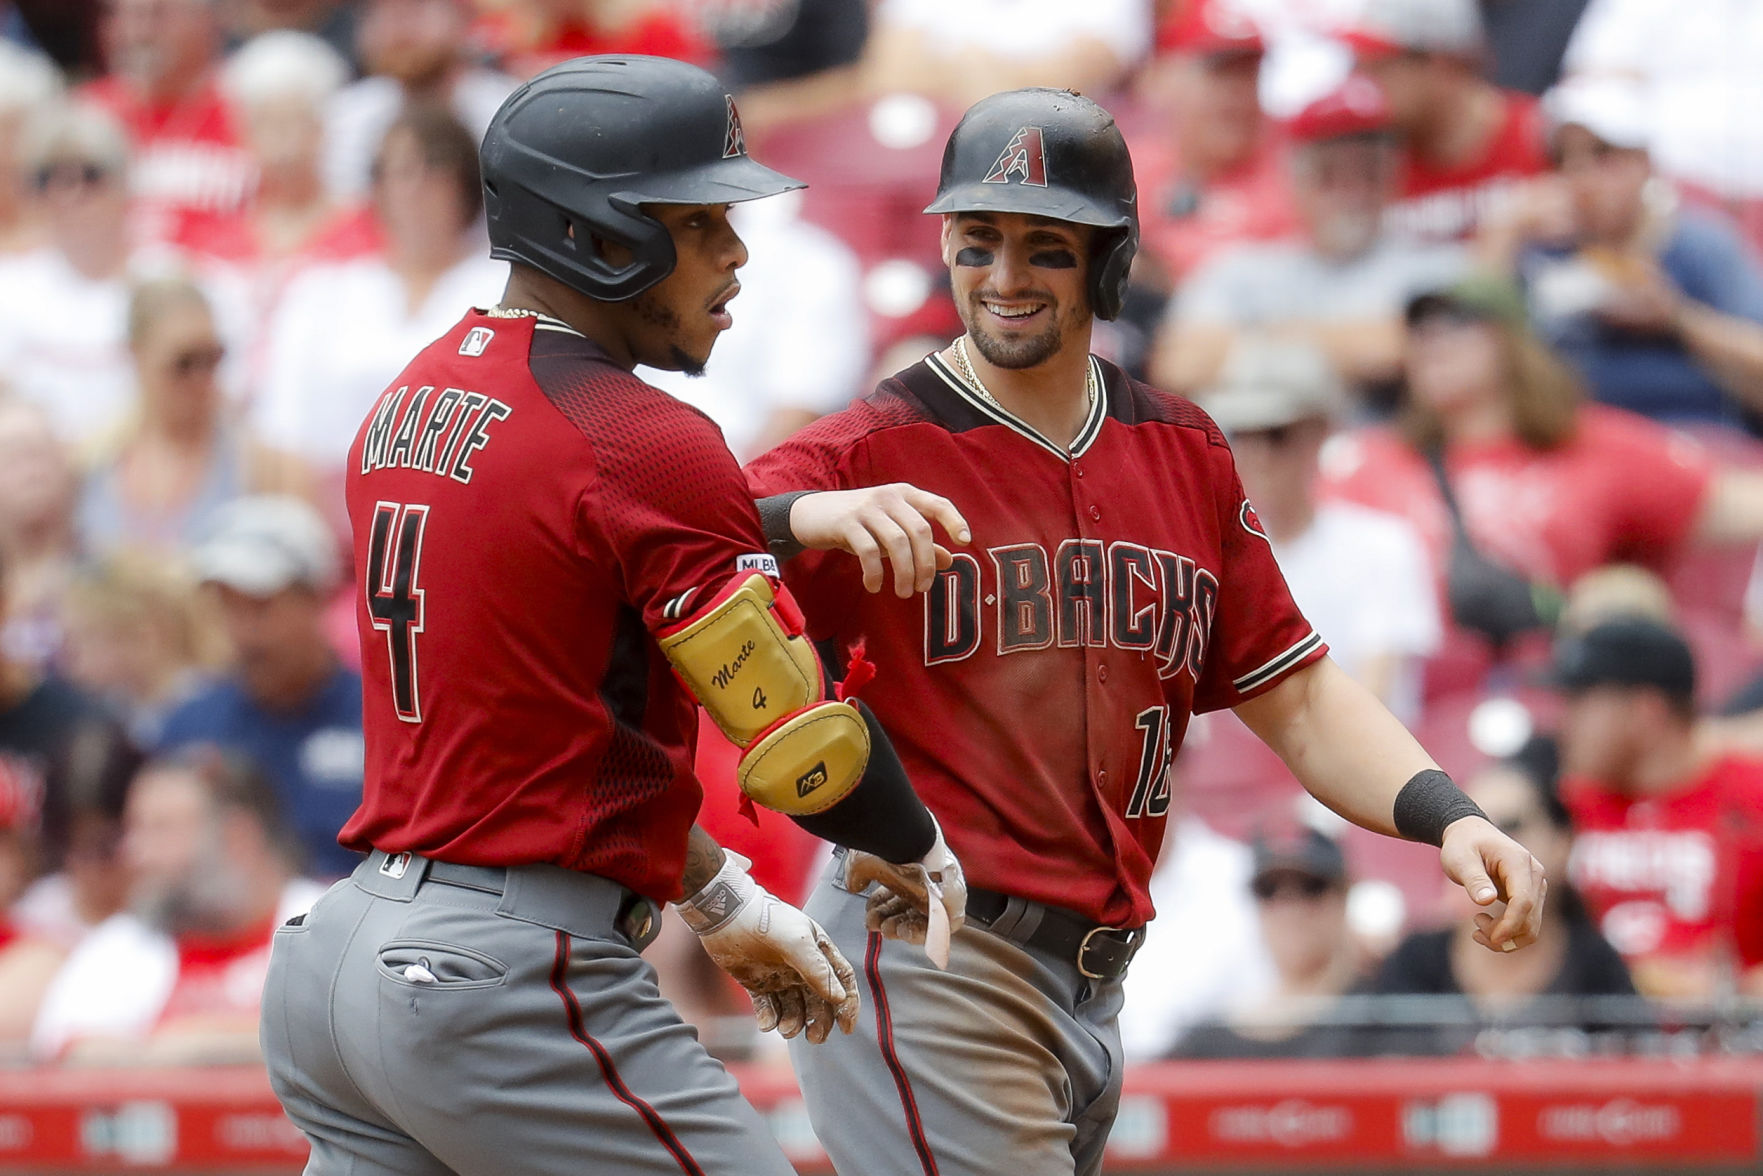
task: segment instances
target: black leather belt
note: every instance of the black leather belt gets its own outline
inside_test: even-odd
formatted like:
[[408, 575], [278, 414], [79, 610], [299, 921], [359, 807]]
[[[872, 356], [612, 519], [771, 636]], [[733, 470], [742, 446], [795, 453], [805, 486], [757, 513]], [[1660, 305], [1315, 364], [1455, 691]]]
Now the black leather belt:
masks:
[[1144, 938], [1143, 928], [1127, 929], [1096, 924], [1072, 912], [977, 887], [968, 889], [966, 915], [997, 935], [1075, 963], [1081, 975], [1092, 980], [1111, 980], [1123, 975]]
[[[495, 895], [504, 895], [507, 887], [507, 869], [500, 867], [477, 866], [429, 860], [426, 877], [428, 881]], [[659, 908], [649, 900], [625, 888], [620, 888], [623, 894], [612, 926], [640, 952], [658, 933], [661, 921]]]

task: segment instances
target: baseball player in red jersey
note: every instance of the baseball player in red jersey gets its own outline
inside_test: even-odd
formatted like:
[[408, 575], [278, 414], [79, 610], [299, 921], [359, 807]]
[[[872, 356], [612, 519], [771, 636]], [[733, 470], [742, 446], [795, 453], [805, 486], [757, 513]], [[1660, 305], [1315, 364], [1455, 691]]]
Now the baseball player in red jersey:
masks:
[[373, 406], [351, 449], [348, 486], [364, 659], [366, 792], [341, 841], [371, 854], [355, 873], [277, 934], [263, 1006], [263, 1043], [274, 1090], [312, 1145], [308, 1174], [740, 1174], [791, 1171], [763, 1123], [658, 992], [640, 952], [658, 928], [658, 901], [671, 900], [714, 957], [752, 992], [762, 1026], [821, 1041], [836, 1021], [848, 1031], [858, 1006], [853, 971], [816, 924], [756, 886], [740, 862], [691, 828], [702, 794], [690, 766], [698, 703], [743, 751], [736, 771], [745, 795], [830, 838], [898, 863], [940, 899], [925, 911], [943, 935], [960, 921], [960, 872], [868, 713], [834, 697], [775, 567], [740, 470], [709, 420], [634, 377], [633, 365], [700, 369], [723, 328], [746, 251], [727, 221], [727, 205], [800, 186], [749, 159], [732, 100], [708, 73], [664, 58], [582, 58], [545, 72], [512, 95], [491, 122], [481, 154], [492, 252], [514, 263], [502, 306], [467, 314], [413, 360]]
[[1532, 856], [1489, 824], [1380, 703], [1336, 668], [1290, 598], [1217, 426], [1196, 406], [1138, 383], [1088, 352], [1093, 318], [1118, 312], [1137, 233], [1132, 164], [1111, 116], [1093, 102], [1065, 91], [1032, 89], [994, 95], [969, 110], [948, 143], [934, 213], [943, 214], [943, 250], [967, 333], [845, 411], [823, 419], [748, 467], [769, 532], [782, 541], [786, 520], [815, 502], [797, 492], [839, 490], [904, 477], [960, 506], [974, 537], [921, 597], [906, 601], [865, 592], [844, 555], [797, 554], [785, 570], [815, 636], [843, 648], [861, 637], [881, 673], [867, 694], [967, 871], [967, 919], [944, 975], [886, 936], [917, 939], [925, 923], [915, 882], [863, 852], [842, 854], [807, 906], [861, 970], [869, 988], [857, 1033], [793, 1055], [814, 1126], [842, 1176], [1097, 1173], [1123, 1071], [1117, 1023], [1122, 977], [1153, 911], [1147, 890], [1170, 805], [1169, 765], [1194, 712], [1233, 707], [1320, 799], [1366, 828], [1440, 844], [1443, 868], [1485, 907], [1478, 938], [1494, 950], [1513, 950], [1535, 937], [1545, 880]]

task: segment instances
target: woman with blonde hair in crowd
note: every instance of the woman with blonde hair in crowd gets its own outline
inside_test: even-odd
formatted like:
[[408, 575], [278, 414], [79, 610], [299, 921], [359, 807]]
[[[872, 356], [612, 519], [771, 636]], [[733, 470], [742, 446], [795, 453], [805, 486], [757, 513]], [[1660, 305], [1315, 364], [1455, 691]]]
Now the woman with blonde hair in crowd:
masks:
[[60, 643], [59, 603], [74, 572], [80, 554], [74, 520], [78, 481], [69, 453], [56, 435], [49, 411], [25, 398], [8, 395], [0, 377], [0, 601], [0, 659], [38, 667], [51, 658]]
[[46, 56], [0, 40], [0, 254], [22, 252], [42, 243], [42, 224], [33, 214], [25, 193], [36, 177], [27, 177], [21, 164], [21, 140], [28, 122], [57, 98], [63, 86], [58, 69]]
[[208, 299], [195, 284], [182, 279], [169, 278], [144, 283], [134, 289], [129, 305], [127, 339], [138, 388], [133, 411], [117, 433], [98, 450], [79, 501], [78, 528], [88, 554], [100, 557], [117, 550], [132, 549], [174, 554], [193, 544], [215, 509], [257, 486], [261, 463], [232, 419], [217, 377], [225, 352]]
[[1720, 466], [1693, 441], [1633, 414], [1585, 401], [1577, 377], [1530, 332], [1521, 293], [1501, 278], [1475, 277], [1413, 299], [1406, 309], [1405, 356], [1407, 403], [1396, 427], [1367, 430], [1345, 437], [1323, 461], [1327, 492], [1408, 517], [1429, 543], [1455, 628], [1433, 669], [1433, 689], [1476, 685], [1492, 659], [1521, 650], [1546, 632], [1563, 589], [1594, 568], [1620, 561], [1665, 571], [1690, 544], [1756, 542], [1763, 534], [1763, 473]]

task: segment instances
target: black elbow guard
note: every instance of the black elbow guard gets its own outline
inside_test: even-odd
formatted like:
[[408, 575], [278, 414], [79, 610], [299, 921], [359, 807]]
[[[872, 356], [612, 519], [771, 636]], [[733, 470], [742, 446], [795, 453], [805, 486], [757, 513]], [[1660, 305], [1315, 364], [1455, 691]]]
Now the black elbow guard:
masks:
[[900, 759], [872, 710], [861, 701], [853, 700], [870, 733], [869, 761], [858, 784], [834, 806], [813, 814], [791, 816], [798, 825], [819, 838], [897, 863], [919, 861], [933, 846], [936, 833], [932, 816], [917, 796]]

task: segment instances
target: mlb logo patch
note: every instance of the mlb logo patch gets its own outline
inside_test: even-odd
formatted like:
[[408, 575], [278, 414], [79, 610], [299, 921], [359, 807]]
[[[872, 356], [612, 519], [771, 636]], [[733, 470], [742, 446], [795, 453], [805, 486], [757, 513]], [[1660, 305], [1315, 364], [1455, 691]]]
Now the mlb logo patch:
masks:
[[402, 878], [407, 871], [411, 862], [412, 855], [406, 851], [397, 854], [389, 855], [379, 868], [379, 873], [394, 880]]
[[464, 356], [477, 357], [483, 354], [494, 335], [494, 331], [488, 328], [480, 327], [474, 327], [466, 335], [459, 348], [459, 354]]
[[762, 553], [741, 554], [737, 559], [737, 572], [758, 572], [775, 579], [780, 577], [778, 563], [773, 555]]

